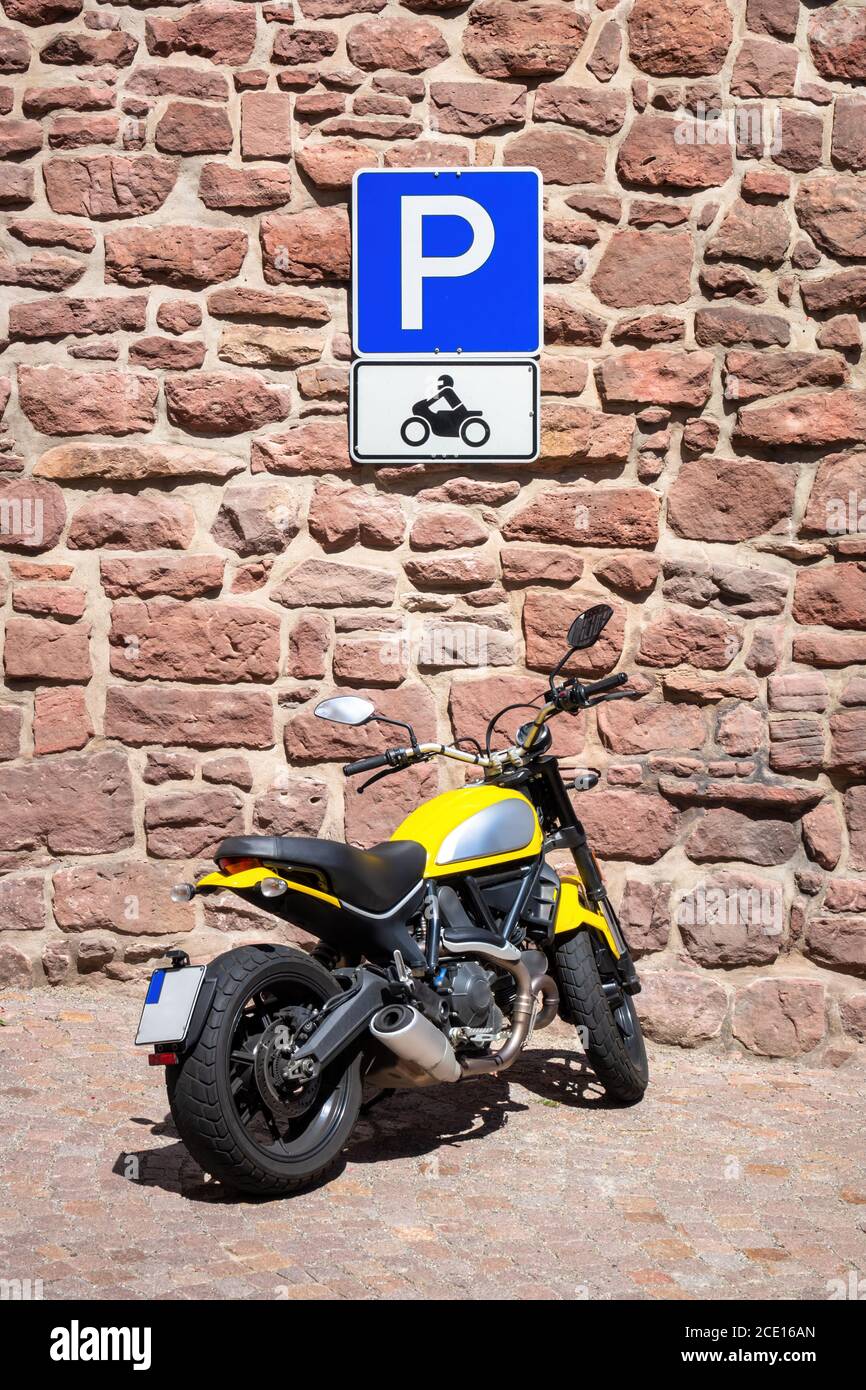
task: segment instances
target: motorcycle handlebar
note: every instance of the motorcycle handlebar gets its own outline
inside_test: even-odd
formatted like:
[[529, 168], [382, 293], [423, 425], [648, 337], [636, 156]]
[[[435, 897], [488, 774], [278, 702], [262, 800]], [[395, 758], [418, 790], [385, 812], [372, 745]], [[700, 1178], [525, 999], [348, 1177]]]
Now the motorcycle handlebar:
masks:
[[585, 685], [576, 680], [561, 688], [556, 698], [559, 708], [575, 712], [597, 702], [598, 698], [626, 683], [629, 679], [628, 673], [621, 672], [603, 678], [597, 682]]
[[342, 771], [347, 777], [375, 770], [379, 768], [391, 766], [391, 762], [388, 754], [377, 754], [351, 762], [343, 766]]
[[[395, 749], [345, 764], [342, 770], [347, 777], [386, 768], [398, 770], [417, 760], [424, 760], [436, 754], [490, 769], [504, 766], [502, 759], [520, 762], [520, 753], [526, 753], [533, 739], [528, 742], [492, 756], [472, 753], [454, 746], [437, 743], [413, 744], [412, 748]], [[587, 685], [574, 681], [555, 692], [553, 700], [545, 706], [532, 728], [536, 729], [553, 714], [564, 711], [576, 711], [590, 706], [629, 680], [628, 673], [621, 672], [603, 678], [597, 682]], [[623, 698], [636, 695], [640, 692], [626, 692], [613, 695], [608, 698]]]
[[624, 672], [620, 672], [606, 677], [595, 683], [583, 687], [583, 694], [585, 698], [590, 698], [594, 696], [617, 687], [627, 682], [629, 678], [628, 674]]

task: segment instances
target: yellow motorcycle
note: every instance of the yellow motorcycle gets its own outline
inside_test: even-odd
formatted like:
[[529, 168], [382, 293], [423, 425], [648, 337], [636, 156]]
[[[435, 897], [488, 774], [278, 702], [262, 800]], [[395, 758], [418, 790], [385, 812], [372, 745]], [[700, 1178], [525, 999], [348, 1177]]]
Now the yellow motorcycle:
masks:
[[[479, 770], [483, 778], [437, 796], [408, 815], [389, 840], [368, 850], [316, 838], [236, 835], [221, 842], [215, 856], [219, 871], [173, 889], [175, 901], [229, 889], [318, 938], [312, 954], [272, 943], [236, 948], [195, 967], [181, 949], [167, 952], [172, 964], [151, 977], [136, 1043], [152, 1047], [150, 1062], [165, 1066], [171, 1114], [184, 1144], [204, 1170], [234, 1189], [258, 1194], [285, 1195], [322, 1177], [347, 1143], [366, 1093], [375, 1099], [398, 1088], [443, 1084], [506, 1071], [537, 1031], [559, 1015], [578, 1027], [587, 1057], [609, 1098], [625, 1104], [640, 1100], [649, 1081], [645, 1048], [632, 996], [641, 989], [625, 940], [551, 747], [550, 721], [612, 699], [636, 697], [622, 672], [589, 684], [559, 677], [572, 655], [594, 644], [613, 611], [599, 604], [577, 617], [568, 632], [568, 649], [534, 706], [506, 706], [488, 724], [485, 745], [463, 738], [451, 745], [418, 742], [412, 727], [378, 715], [369, 700], [341, 695], [318, 704], [316, 715], [338, 723], [399, 725], [409, 742], [345, 765], [346, 776], [372, 773], [369, 783], [440, 755]], [[494, 749], [497, 727], [507, 713], [523, 707], [534, 711], [507, 747]], [[561, 877], [545, 860], [552, 851], [570, 851], [577, 872]], [[574, 789], [588, 791], [599, 779], [590, 769], [575, 777]]]

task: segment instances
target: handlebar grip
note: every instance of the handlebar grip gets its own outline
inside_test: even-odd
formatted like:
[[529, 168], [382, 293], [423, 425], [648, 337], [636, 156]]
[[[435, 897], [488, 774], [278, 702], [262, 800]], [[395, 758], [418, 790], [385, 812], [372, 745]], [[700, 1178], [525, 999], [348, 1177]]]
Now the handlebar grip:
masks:
[[374, 755], [351, 762], [343, 766], [342, 770], [345, 775], [350, 776], [363, 773], [391, 765], [390, 760], [387, 754]]
[[583, 688], [584, 698], [590, 698], [596, 695], [615, 688], [627, 682], [629, 678], [628, 674], [624, 672], [620, 672], [604, 678], [593, 684], [587, 685]]

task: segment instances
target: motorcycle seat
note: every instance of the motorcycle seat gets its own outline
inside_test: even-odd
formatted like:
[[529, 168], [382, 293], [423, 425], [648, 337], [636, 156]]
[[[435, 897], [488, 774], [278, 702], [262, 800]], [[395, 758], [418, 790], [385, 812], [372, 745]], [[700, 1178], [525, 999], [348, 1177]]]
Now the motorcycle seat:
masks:
[[215, 854], [215, 860], [254, 858], [279, 867], [291, 879], [291, 869], [301, 871], [301, 882], [318, 885], [350, 906], [375, 915], [387, 914], [422, 881], [427, 854], [422, 845], [413, 841], [387, 841], [365, 850], [335, 841], [307, 837], [253, 836], [231, 836], [222, 841]]

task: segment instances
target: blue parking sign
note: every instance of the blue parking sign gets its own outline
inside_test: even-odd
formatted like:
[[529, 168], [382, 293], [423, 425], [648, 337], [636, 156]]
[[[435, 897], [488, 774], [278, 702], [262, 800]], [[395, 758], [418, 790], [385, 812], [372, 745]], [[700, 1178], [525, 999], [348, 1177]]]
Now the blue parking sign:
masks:
[[542, 182], [539, 170], [524, 168], [472, 170], [361, 170], [353, 180], [353, 343], [356, 354], [371, 357], [422, 357], [436, 354], [491, 357], [537, 355], [542, 343]]

